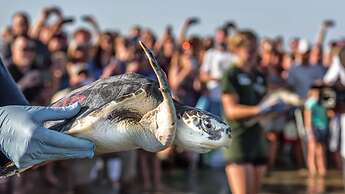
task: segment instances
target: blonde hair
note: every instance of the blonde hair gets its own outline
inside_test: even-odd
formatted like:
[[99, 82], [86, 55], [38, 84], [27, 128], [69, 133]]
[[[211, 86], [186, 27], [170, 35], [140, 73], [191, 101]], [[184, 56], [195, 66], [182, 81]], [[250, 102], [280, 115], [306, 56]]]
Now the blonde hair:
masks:
[[253, 42], [257, 43], [257, 38], [256, 34], [252, 31], [248, 30], [243, 30], [245, 31], [239, 31], [237, 32], [232, 36], [228, 39], [228, 47], [231, 53], [232, 52], [233, 52], [239, 48], [245, 48], [250, 47], [251, 44], [253, 44]]

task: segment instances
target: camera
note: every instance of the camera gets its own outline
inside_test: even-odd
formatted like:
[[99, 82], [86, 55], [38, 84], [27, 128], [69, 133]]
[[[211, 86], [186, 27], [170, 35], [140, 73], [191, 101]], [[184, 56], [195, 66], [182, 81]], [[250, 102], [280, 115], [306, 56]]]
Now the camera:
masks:
[[332, 109], [336, 107], [337, 95], [335, 89], [331, 87], [325, 87], [321, 89], [321, 100], [320, 98], [321, 103], [324, 107], [328, 109]]
[[337, 85], [330, 87], [323, 87], [321, 90], [321, 99], [320, 99], [323, 106], [329, 109], [343, 109], [345, 106], [345, 88], [344, 86], [340, 87]]

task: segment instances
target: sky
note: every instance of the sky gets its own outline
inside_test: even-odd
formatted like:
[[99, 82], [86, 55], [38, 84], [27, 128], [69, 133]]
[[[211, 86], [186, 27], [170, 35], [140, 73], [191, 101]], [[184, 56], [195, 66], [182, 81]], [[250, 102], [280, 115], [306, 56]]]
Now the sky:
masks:
[[102, 29], [113, 29], [121, 31], [123, 33], [127, 33], [133, 24], [138, 24], [150, 28], [158, 35], [163, 32], [167, 24], [172, 24], [175, 34], [177, 34], [186, 18], [192, 16], [196, 16], [201, 19], [201, 23], [195, 26], [190, 30], [189, 34], [212, 35], [217, 27], [221, 25], [228, 20], [235, 20], [240, 28], [253, 29], [262, 37], [273, 37], [281, 34], [286, 39], [297, 36], [313, 41], [319, 28], [321, 22], [325, 19], [333, 19], [337, 22], [335, 28], [331, 29], [329, 34], [327, 40], [343, 37], [345, 34], [345, 0], [287, 0], [283, 1], [277, 0], [236, 0], [169, 0], [165, 1], [161, 0], [91, 0], [13, 0], [10, 1], [0, 0], [1, 7], [0, 16], [0, 28], [10, 24], [11, 17], [16, 11], [23, 10], [29, 13], [33, 21], [39, 15], [42, 8], [47, 6], [54, 5], [60, 6], [66, 16], [75, 16], [78, 21], [66, 30], [71, 30], [79, 26], [86, 25], [80, 22], [80, 16], [87, 14], [94, 15], [100, 24]]

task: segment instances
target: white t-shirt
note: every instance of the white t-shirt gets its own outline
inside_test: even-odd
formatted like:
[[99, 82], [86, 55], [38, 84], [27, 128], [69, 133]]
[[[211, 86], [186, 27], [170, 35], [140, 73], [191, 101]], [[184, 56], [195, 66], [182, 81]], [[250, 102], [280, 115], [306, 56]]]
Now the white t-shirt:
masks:
[[[217, 49], [211, 48], [205, 54], [203, 63], [201, 67], [201, 71], [210, 75], [211, 76], [220, 80], [221, 79], [223, 75], [230, 66], [232, 62], [232, 57], [230, 53], [226, 51], [222, 51]], [[206, 86], [209, 91], [211, 99], [216, 101], [220, 101], [221, 92], [220, 85], [219, 81], [213, 80], [209, 80], [211, 81], [207, 81]]]
[[[345, 86], [345, 67], [342, 65], [338, 56], [337, 56], [333, 58], [332, 63], [325, 75], [323, 79], [325, 83], [329, 84], [333, 84], [339, 80], [341, 84]], [[335, 121], [336, 122], [338, 122], [336, 127], [341, 129], [341, 154], [344, 159], [345, 157], [345, 113], [343, 113], [339, 115], [339, 117], [333, 119], [340, 119]], [[339, 135], [339, 133], [335, 134], [338, 135]]]
[[323, 79], [325, 83], [329, 84], [333, 84], [339, 79], [341, 83], [341, 84], [345, 86], [345, 69], [343, 65], [341, 64], [338, 56], [337, 56], [333, 58], [332, 63], [325, 75]]

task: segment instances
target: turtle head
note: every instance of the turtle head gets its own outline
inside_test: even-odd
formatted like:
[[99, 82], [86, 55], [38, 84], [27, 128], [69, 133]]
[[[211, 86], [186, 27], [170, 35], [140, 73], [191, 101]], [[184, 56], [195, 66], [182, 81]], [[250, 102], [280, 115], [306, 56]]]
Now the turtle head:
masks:
[[185, 149], [201, 153], [207, 152], [211, 150], [227, 146], [230, 144], [231, 136], [231, 130], [229, 126], [220, 118], [205, 111], [191, 107], [187, 106], [176, 106], [177, 116], [177, 132], [175, 142], [177, 145]]

